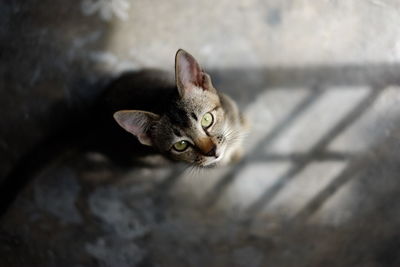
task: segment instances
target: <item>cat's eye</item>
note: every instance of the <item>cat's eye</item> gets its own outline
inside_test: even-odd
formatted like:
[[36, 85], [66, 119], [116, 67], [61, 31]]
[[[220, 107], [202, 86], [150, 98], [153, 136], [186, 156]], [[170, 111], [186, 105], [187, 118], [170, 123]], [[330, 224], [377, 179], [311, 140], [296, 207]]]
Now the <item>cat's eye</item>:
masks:
[[180, 152], [181, 152], [187, 149], [189, 145], [189, 143], [187, 141], [183, 140], [176, 142], [173, 146], [174, 149]]
[[214, 119], [212, 114], [208, 112], [209, 113], [207, 113], [202, 117], [201, 121], [201, 125], [203, 128], [207, 128], [211, 126], [213, 122]]

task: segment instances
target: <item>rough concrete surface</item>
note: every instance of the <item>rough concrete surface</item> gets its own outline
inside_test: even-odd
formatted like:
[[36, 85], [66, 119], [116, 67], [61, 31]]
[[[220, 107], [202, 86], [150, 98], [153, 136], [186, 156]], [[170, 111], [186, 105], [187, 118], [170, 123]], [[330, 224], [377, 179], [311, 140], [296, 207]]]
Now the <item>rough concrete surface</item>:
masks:
[[252, 130], [246, 140], [246, 156], [234, 166], [206, 170], [188, 169], [179, 164], [137, 165], [121, 168], [102, 155], [92, 152], [77, 154], [61, 151], [32, 177], [27, 172], [20, 179], [28, 182], [0, 220], [0, 266], [281, 266], [285, 267], [320, 266], [400, 266], [400, 30], [400, 2], [396, 0], [337, 0], [315, 1], [311, 0], [169, 1], [98, 0], [54, 1], [4, 1], [0, 6], [1, 73], [0, 88], [0, 181], [4, 184], [17, 167], [24, 168], [24, 161], [32, 151], [40, 151], [47, 138], [79, 116], [101, 91], [105, 83], [123, 71], [147, 68], [173, 69], [173, 57], [179, 47], [192, 53], [212, 76], [214, 85], [234, 98], [251, 122]]

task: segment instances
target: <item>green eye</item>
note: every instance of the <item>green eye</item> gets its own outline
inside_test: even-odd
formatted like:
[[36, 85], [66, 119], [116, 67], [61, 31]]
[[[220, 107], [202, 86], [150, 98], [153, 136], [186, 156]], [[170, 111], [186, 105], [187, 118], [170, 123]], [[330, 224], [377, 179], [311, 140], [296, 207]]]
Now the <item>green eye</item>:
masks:
[[207, 128], [211, 126], [213, 122], [213, 117], [211, 113], [207, 113], [202, 117], [201, 121], [201, 125], [203, 128]]
[[185, 150], [187, 149], [189, 145], [187, 141], [183, 140], [176, 142], [173, 146], [174, 149], [180, 152]]

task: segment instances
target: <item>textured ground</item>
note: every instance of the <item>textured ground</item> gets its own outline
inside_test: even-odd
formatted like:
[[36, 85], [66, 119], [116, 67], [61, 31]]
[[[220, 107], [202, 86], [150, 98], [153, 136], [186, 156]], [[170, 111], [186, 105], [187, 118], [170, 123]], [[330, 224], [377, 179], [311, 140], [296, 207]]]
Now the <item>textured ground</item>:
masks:
[[190, 51], [212, 75], [215, 86], [233, 96], [252, 122], [252, 130], [246, 142], [246, 157], [236, 165], [212, 170], [192, 171], [180, 165], [132, 166], [128, 170], [119, 168], [102, 155], [90, 152], [77, 155], [62, 152], [31, 179], [0, 220], [0, 266], [7, 266], [358, 266], [400, 266], [400, 149], [400, 38], [400, 5], [397, 0], [345, 1], [192, 1], [131, 1], [127, 0], [37, 1], [31, 0], [0, 4], [0, 34], [2, 52], [0, 94], [0, 181], [5, 181], [15, 166], [24, 167], [24, 159], [32, 149], [41, 150], [41, 142], [81, 111], [100, 91], [104, 83], [123, 71], [151, 67], [172, 70], [174, 53], [179, 47]]

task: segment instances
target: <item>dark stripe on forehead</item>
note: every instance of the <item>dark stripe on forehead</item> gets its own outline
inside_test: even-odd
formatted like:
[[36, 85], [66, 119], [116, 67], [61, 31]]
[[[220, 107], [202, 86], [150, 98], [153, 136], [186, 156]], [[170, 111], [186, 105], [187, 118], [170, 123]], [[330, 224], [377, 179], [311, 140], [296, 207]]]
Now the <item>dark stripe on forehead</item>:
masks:
[[193, 119], [197, 121], [198, 119], [195, 113], [192, 112], [191, 115]]
[[176, 136], [181, 137], [182, 137], [182, 136], [178, 130], [174, 128], [173, 127], [173, 132]]
[[189, 122], [189, 118], [186, 111], [179, 107], [178, 105], [174, 104], [170, 106], [171, 107], [167, 110], [166, 114], [169, 118], [172, 124], [173, 124], [180, 127], [187, 128], [188, 128], [190, 124]]

